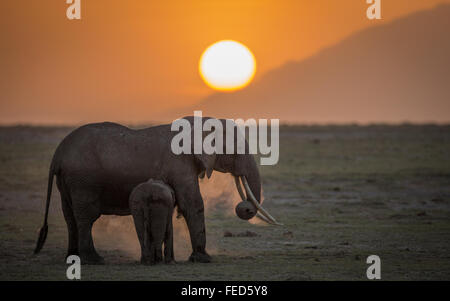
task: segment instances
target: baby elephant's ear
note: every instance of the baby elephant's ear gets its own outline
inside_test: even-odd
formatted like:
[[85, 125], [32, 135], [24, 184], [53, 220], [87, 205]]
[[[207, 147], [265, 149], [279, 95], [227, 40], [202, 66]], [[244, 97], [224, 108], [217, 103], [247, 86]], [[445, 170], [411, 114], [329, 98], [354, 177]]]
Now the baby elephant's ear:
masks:
[[137, 185], [131, 192], [129, 196], [129, 201], [134, 202], [136, 202], [138, 194], [138, 190]]

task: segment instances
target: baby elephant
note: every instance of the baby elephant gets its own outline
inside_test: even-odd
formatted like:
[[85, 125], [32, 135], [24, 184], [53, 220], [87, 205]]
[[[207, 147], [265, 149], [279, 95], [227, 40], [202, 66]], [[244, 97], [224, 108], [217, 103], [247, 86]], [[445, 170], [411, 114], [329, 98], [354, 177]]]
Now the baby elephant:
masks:
[[134, 221], [141, 248], [141, 263], [146, 264], [154, 264], [162, 261], [162, 245], [164, 241], [164, 261], [167, 263], [174, 263], [172, 214], [175, 204], [175, 200], [174, 193], [171, 187], [161, 181], [151, 179], [148, 181], [140, 184], [134, 188], [130, 195], [129, 204]]

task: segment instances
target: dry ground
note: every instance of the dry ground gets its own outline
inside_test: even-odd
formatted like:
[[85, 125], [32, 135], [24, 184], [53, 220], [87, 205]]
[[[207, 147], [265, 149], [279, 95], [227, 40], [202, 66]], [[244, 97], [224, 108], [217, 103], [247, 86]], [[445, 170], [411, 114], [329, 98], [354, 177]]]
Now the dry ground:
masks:
[[[211, 264], [193, 264], [186, 261], [190, 249], [183, 220], [175, 220], [177, 265], [140, 266], [137, 262], [139, 255], [137, 239], [129, 217], [102, 217], [94, 227], [95, 241], [98, 252], [105, 257], [107, 264], [103, 266], [82, 266], [82, 279], [87, 280], [364, 280], [367, 266], [365, 261], [368, 255], [375, 254], [382, 258], [382, 280], [450, 280], [450, 126], [379, 126], [283, 126], [280, 135], [280, 160], [278, 165], [261, 167], [266, 207], [285, 227], [266, 226], [242, 221], [232, 215], [232, 204], [235, 194], [229, 192], [233, 184], [230, 177], [216, 175], [212, 181], [201, 184], [207, 203], [207, 248], [214, 258]], [[0, 280], [64, 280], [66, 265], [64, 261], [67, 239], [66, 227], [62, 215], [57, 188], [53, 192], [50, 215], [49, 233], [46, 244], [38, 256], [32, 256], [38, 229], [42, 222], [48, 169], [53, 152], [59, 142], [72, 129], [51, 127], [0, 127]], [[257, 236], [235, 236], [250, 230]], [[236, 235], [224, 238], [224, 232], [230, 232]]]

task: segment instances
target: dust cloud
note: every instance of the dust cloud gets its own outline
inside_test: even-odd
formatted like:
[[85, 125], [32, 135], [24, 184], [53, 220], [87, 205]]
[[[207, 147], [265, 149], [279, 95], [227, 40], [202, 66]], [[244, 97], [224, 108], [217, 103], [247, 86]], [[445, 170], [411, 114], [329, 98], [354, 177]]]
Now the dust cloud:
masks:
[[[93, 235], [96, 246], [100, 251], [114, 251], [136, 260], [140, 260], [140, 247], [133, 221], [132, 216], [101, 216], [94, 225], [93, 230]], [[205, 178], [199, 180], [201, 193], [204, 200], [206, 218], [210, 216], [215, 211], [223, 214], [222, 218], [237, 218], [234, 209], [241, 199], [236, 189], [234, 180], [231, 175], [218, 172], [214, 172], [210, 179]], [[192, 251], [189, 232], [184, 218], [177, 218], [177, 213], [174, 209], [173, 223], [174, 231], [174, 248], [176, 260], [181, 261], [187, 260]], [[218, 253], [215, 242], [219, 238], [208, 236], [207, 241], [207, 250], [209, 254], [213, 255]], [[253, 218], [249, 222], [253, 224], [264, 225], [264, 222], [257, 218]]]

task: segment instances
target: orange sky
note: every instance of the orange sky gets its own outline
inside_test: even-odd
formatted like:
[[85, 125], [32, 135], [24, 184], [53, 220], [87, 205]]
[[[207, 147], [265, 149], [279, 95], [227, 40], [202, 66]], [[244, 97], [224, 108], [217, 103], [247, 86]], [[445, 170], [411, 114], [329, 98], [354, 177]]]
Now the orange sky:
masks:
[[313, 54], [322, 48], [335, 43], [352, 33], [366, 27], [388, 21], [412, 12], [432, 7], [447, 0], [382, 0], [382, 21], [368, 21], [365, 14], [367, 5], [365, 0], [295, 0], [291, 1], [249, 0], [234, 0], [222, 1], [208, 0], [182, 1], [82, 0], [82, 21], [68, 21], [65, 12], [67, 5], [64, 0], [45, 0], [39, 1], [16, 0], [0, 2], [0, 123], [37, 123], [41, 124], [82, 123], [106, 120], [137, 123], [154, 119], [158, 112], [171, 108], [190, 105], [214, 92], [203, 83], [198, 73], [198, 60], [205, 47], [219, 40], [230, 39], [238, 40], [250, 48], [256, 57], [258, 69], [255, 80], [267, 71], [291, 60], [300, 60]]

